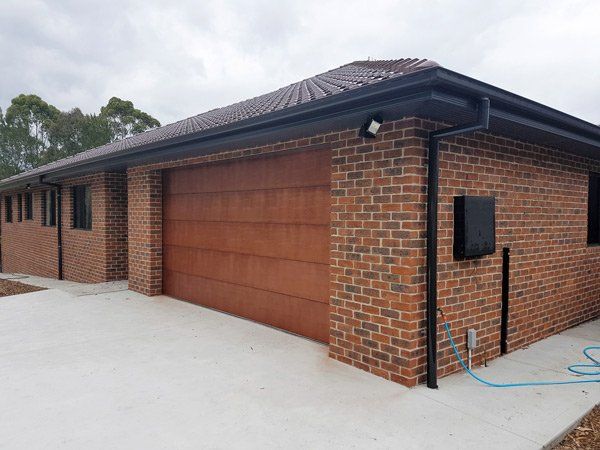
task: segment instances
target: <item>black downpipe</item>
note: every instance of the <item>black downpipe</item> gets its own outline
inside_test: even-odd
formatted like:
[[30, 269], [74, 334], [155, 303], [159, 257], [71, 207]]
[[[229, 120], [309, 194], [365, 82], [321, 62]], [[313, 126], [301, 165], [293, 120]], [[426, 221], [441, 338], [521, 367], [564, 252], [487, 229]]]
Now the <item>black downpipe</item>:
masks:
[[501, 317], [501, 354], [506, 354], [507, 352], [508, 327], [509, 311], [509, 299], [510, 285], [509, 281], [510, 271], [510, 248], [505, 247], [503, 250], [502, 277], [502, 294]]
[[439, 142], [444, 138], [488, 128], [490, 112], [490, 99], [482, 98], [477, 108], [478, 118], [476, 122], [433, 131], [429, 133], [428, 168], [427, 213], [427, 387], [434, 389], [438, 388], [437, 381], [437, 252], [438, 240], [437, 236], [438, 218], [439, 161]]
[[56, 203], [57, 213], [56, 217], [57, 223], [57, 251], [58, 273], [58, 279], [63, 281], [63, 256], [62, 233], [62, 185], [55, 183], [45, 182], [42, 175], [40, 178], [40, 184], [52, 187], [56, 189]]

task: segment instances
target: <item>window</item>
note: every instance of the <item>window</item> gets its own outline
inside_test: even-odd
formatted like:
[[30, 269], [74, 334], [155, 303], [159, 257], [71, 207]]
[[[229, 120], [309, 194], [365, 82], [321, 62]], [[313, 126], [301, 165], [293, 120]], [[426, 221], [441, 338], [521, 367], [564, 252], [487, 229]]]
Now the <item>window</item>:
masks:
[[33, 218], [33, 195], [31, 192], [27, 192], [26, 194], [25, 192], [25, 219], [28, 220], [32, 220]]
[[589, 183], [588, 208], [588, 244], [600, 244], [600, 174], [593, 173], [590, 174]]
[[7, 224], [12, 222], [12, 196], [6, 196], [5, 199], [5, 216]]
[[20, 222], [23, 220], [22, 195], [23, 194], [18, 194], [17, 197], [17, 211], [18, 209], [17, 221]]
[[80, 229], [92, 229], [92, 214], [91, 193], [91, 189], [89, 185], [81, 185], [72, 187], [73, 209], [73, 227]]
[[56, 191], [52, 190], [42, 191], [42, 225], [47, 226], [56, 226]]

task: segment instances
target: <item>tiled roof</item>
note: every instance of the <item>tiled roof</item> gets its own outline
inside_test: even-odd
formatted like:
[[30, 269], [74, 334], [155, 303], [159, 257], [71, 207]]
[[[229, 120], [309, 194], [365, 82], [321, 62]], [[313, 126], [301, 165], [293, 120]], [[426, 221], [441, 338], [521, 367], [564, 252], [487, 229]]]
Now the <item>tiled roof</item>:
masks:
[[437, 66], [435, 62], [423, 59], [398, 59], [400, 60], [357, 61], [284, 87], [270, 93], [210, 111], [111, 143], [82, 152], [73, 156], [59, 160], [3, 180], [2, 183], [15, 181], [23, 177], [42, 174], [93, 158], [164, 141], [178, 137], [182, 137], [281, 110], [356, 89], [410, 73]]

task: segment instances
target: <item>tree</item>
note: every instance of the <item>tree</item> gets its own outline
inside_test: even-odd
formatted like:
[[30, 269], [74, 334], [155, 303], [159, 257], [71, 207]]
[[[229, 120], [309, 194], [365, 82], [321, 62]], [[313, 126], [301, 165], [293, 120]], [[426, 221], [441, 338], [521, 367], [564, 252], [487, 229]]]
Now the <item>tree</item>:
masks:
[[19, 136], [14, 132], [19, 131], [7, 125], [3, 111], [0, 108], [0, 179], [2, 179], [16, 174], [23, 170], [21, 166], [22, 154], [21, 146], [19, 143]]
[[132, 102], [113, 97], [101, 110], [100, 114], [84, 114], [78, 107], [68, 111], [61, 111], [47, 103], [38, 96], [21, 94], [13, 99], [4, 116], [0, 108], [0, 179], [53, 161], [139, 133], [160, 125], [159, 121], [148, 114], [135, 108]]
[[48, 146], [42, 156], [40, 163], [43, 164], [59, 159], [79, 153], [84, 149], [81, 144], [83, 132], [83, 124], [86, 118], [79, 108], [66, 112], [61, 112], [50, 125], [49, 132]]
[[97, 147], [113, 141], [113, 135], [109, 122], [99, 115], [93, 114], [85, 115], [85, 119], [82, 124], [82, 128], [81, 145], [83, 149], [88, 149]]
[[107, 104], [107, 105], [101, 108], [100, 116], [107, 120], [112, 131], [112, 141], [123, 139], [134, 134], [139, 133], [148, 129], [160, 126], [160, 122], [148, 114], [138, 109], [136, 109], [131, 101], [123, 100], [117, 97], [112, 97]]
[[98, 115], [92, 114], [87, 115], [82, 113], [79, 108], [75, 108], [67, 112], [61, 112], [49, 129], [49, 145], [41, 160], [42, 164], [66, 157], [74, 155], [82, 151], [109, 143], [113, 140], [113, 135], [109, 122], [104, 118]]
[[9, 138], [15, 140], [14, 144], [20, 146], [22, 154], [22, 169], [27, 169], [35, 167], [39, 164], [43, 153], [49, 145], [49, 129], [60, 114], [58, 109], [42, 100], [39, 96], [21, 94], [13, 99], [10, 106], [7, 108], [5, 118], [6, 124], [11, 128], [9, 131]]

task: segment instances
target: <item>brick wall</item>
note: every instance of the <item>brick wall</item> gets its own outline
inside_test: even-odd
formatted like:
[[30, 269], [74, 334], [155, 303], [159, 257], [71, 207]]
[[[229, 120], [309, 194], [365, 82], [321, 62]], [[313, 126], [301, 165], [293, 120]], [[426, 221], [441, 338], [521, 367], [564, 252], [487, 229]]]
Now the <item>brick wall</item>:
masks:
[[419, 321], [418, 310], [424, 299], [417, 284], [422, 280], [419, 264], [424, 254], [425, 189], [422, 183], [425, 176], [422, 142], [414, 118], [385, 124], [376, 139], [366, 141], [357, 137], [356, 131], [341, 133], [333, 148], [332, 203], [332, 279], [330, 355], [334, 358], [388, 379], [408, 385], [414, 384], [414, 374], [418, 353]]
[[[42, 211], [42, 189], [31, 189], [33, 196], [33, 219], [17, 222], [17, 193], [22, 191], [3, 192], [1, 200], [1, 229], [2, 233], [1, 240], [2, 268], [3, 272], [12, 273], [24, 273], [54, 278], [58, 277], [57, 262], [57, 236], [56, 227], [46, 227], [41, 225]], [[13, 220], [11, 224], [6, 222], [6, 206], [5, 195], [12, 195]]]
[[[442, 125], [414, 117], [384, 124], [375, 140], [363, 140], [355, 128], [253, 148], [227, 149], [210, 155], [130, 168], [125, 182], [124, 175], [98, 174], [85, 179], [94, 184], [94, 226], [106, 222], [93, 233], [66, 229], [70, 261], [79, 260], [82, 266], [65, 268], [70, 277], [92, 281], [125, 275], [125, 247], [128, 243], [130, 288], [151, 296], [162, 292], [162, 170], [192, 164], [206, 164], [229, 159], [250, 157], [276, 152], [306, 150], [324, 144], [331, 146], [331, 254], [330, 357], [410, 387], [425, 380], [425, 287], [427, 132]], [[439, 304], [444, 308], [462, 352], [467, 328], [477, 328], [480, 344], [475, 353], [475, 364], [499, 355], [499, 335], [502, 246], [511, 247], [511, 301], [509, 336], [510, 351], [600, 315], [600, 247], [587, 247], [587, 187], [589, 170], [600, 171], [600, 165], [584, 158], [483, 133], [442, 142], [441, 149], [439, 252]], [[494, 255], [456, 262], [452, 255], [453, 225], [453, 197], [463, 195], [494, 195], [497, 200], [497, 250]], [[55, 230], [39, 226], [39, 200], [34, 223], [2, 223], [4, 236], [3, 260], [10, 270], [55, 276]], [[440, 323], [438, 362], [441, 377], [458, 369]], [[125, 235], [124, 208], [128, 210], [128, 242]], [[100, 241], [102, 251], [84, 250]], [[65, 201], [65, 215], [70, 214], [69, 201]], [[127, 186], [129, 202], [122, 194]]]
[[[161, 169], [304, 148], [327, 142], [332, 148], [331, 273], [331, 317], [330, 356], [336, 359], [382, 377], [411, 386], [425, 380], [425, 287], [427, 132], [439, 125], [414, 117], [384, 124], [376, 140], [359, 139], [354, 129], [259, 147], [228, 150], [211, 155], [137, 167], [129, 170], [130, 220], [130, 286], [143, 293], [160, 294], [161, 264]], [[511, 304], [509, 347], [515, 349], [560, 330], [597, 316], [600, 311], [600, 247], [586, 246], [588, 170], [600, 170], [593, 162], [551, 150], [479, 133], [473, 138], [459, 137], [442, 144], [440, 194], [439, 303], [445, 309], [462, 348], [467, 327], [477, 328], [481, 345], [475, 353], [476, 364], [499, 354], [499, 331], [502, 246], [512, 247]], [[454, 261], [452, 254], [453, 219], [452, 208], [454, 195], [493, 195], [497, 197], [497, 252], [492, 256], [465, 261]], [[458, 370], [440, 324], [439, 375]], [[141, 228], [134, 232], [133, 223]]]
[[[502, 247], [511, 249], [510, 306], [508, 346], [511, 351], [598, 316], [600, 312], [600, 246], [587, 246], [587, 208], [589, 171], [600, 171], [600, 163], [554, 150], [482, 133], [464, 137], [457, 137], [442, 144], [440, 167], [439, 305], [443, 307], [450, 321], [458, 344], [466, 356], [466, 334], [468, 327], [478, 330], [479, 345], [474, 352], [474, 360], [477, 364], [499, 355], [502, 264]], [[453, 259], [453, 197], [466, 194], [496, 197], [497, 252], [493, 255], [461, 261]], [[438, 362], [441, 376], [459, 370], [445, 334], [440, 326]], [[420, 340], [419, 347], [423, 348], [417, 369], [418, 374], [425, 373], [424, 340]], [[423, 120], [422, 127], [429, 130], [439, 125]]]
[[134, 168], [128, 171], [128, 200], [129, 240], [128, 244], [129, 260], [129, 288], [146, 295], [159, 295], [162, 291], [162, 176], [160, 170], [154, 170]]
[[[62, 181], [63, 267], [63, 277], [67, 280], [86, 282], [99, 282], [127, 279], [127, 211], [126, 176], [122, 173], [98, 173], [92, 175]], [[33, 196], [33, 219], [17, 222], [17, 194], [22, 193], [24, 198], [25, 191], [4, 192], [3, 196], [11, 194], [13, 198], [13, 223], [6, 223], [4, 196], [2, 200], [2, 267], [4, 272], [23, 273], [56, 278], [58, 274], [57, 251], [57, 227], [42, 226], [42, 193], [48, 188], [36, 187], [31, 189]], [[91, 185], [92, 194], [92, 230], [73, 229], [71, 187], [80, 184]]]
[[105, 182], [101, 185], [103, 190], [102, 196], [105, 200], [106, 207], [102, 230], [105, 240], [105, 268], [107, 280], [120, 280], [127, 279], [128, 275], [128, 210], [127, 177], [126, 173], [105, 173]]
[[423, 181], [425, 174], [422, 132], [416, 125], [419, 121], [408, 119], [384, 124], [376, 140], [367, 140], [357, 137], [359, 130], [348, 130], [265, 146], [230, 150], [205, 156], [137, 167], [129, 170], [130, 264], [130, 288], [146, 294], [159, 294], [162, 272], [160, 170], [191, 164], [209, 164], [213, 162], [292, 150], [309, 149], [315, 145], [330, 144], [332, 151], [331, 306], [330, 356], [385, 378], [406, 384], [414, 384], [419, 348], [419, 303], [424, 300], [418, 284], [422, 277], [417, 259], [423, 256], [425, 199]]
[[[478, 330], [479, 346], [474, 354], [475, 364], [499, 356], [502, 265], [502, 247], [511, 247], [511, 292], [509, 326], [509, 350], [513, 350], [600, 315], [600, 247], [587, 246], [587, 196], [589, 170], [600, 171], [600, 163], [556, 151], [478, 132], [473, 137], [458, 137], [441, 144], [438, 305], [444, 308], [460, 347], [466, 356], [465, 340], [468, 327]], [[410, 119], [386, 126], [371, 145], [366, 146], [360, 139], [337, 143], [333, 158], [333, 252], [344, 251], [332, 267], [332, 344], [329, 350], [334, 358], [410, 386], [424, 381], [426, 370], [425, 310], [426, 284], [426, 173], [428, 132], [442, 125], [419, 119]], [[497, 251], [494, 255], [462, 261], [453, 259], [453, 200], [455, 195], [494, 195], [497, 200]], [[438, 363], [440, 377], [460, 370], [440, 323]]]

